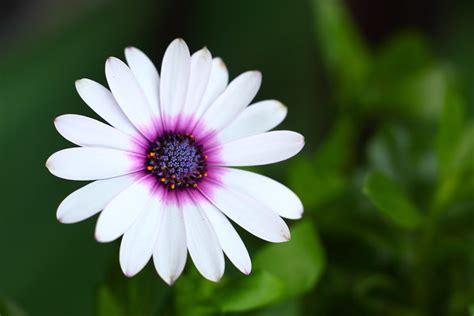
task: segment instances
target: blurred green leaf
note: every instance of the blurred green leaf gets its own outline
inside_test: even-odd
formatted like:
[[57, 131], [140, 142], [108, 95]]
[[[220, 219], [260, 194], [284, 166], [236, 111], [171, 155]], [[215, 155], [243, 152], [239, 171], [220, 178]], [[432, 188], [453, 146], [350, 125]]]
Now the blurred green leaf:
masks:
[[27, 316], [28, 314], [19, 306], [14, 302], [6, 298], [4, 298], [0, 297], [0, 316]]
[[316, 167], [313, 160], [303, 156], [296, 159], [292, 166], [289, 175], [290, 186], [298, 195], [302, 199], [306, 212], [310, 212], [339, 196], [345, 187], [345, 178], [337, 172], [333, 170], [322, 170]]
[[469, 124], [458, 138], [452, 140], [454, 146], [449, 154], [450, 156], [450, 160], [446, 162], [444, 177], [441, 179], [434, 198], [434, 211], [441, 211], [446, 205], [448, 203], [459, 194], [462, 194], [466, 189], [469, 193], [471, 189], [472, 179], [474, 172], [474, 143], [474, 124]]
[[97, 316], [107, 316], [111, 315], [118, 316], [127, 316], [126, 312], [117, 298], [111, 293], [110, 289], [106, 286], [101, 286], [98, 293], [97, 312]]
[[355, 286], [354, 291], [359, 301], [375, 309], [383, 310], [388, 308], [393, 310], [397, 304], [394, 300], [400, 290], [397, 286], [396, 280], [395, 280], [388, 275], [380, 274], [373, 274], [361, 279]]
[[412, 170], [409, 169], [410, 164], [413, 164], [412, 141], [410, 132], [405, 126], [390, 124], [385, 124], [376, 132], [373, 138], [369, 143], [367, 147], [369, 163], [372, 168], [377, 169], [400, 182], [406, 178]]
[[346, 118], [341, 118], [336, 123], [325, 140], [320, 146], [315, 155], [314, 160], [306, 157], [300, 157], [295, 161], [289, 174], [291, 188], [301, 197], [307, 211], [311, 211], [323, 205], [343, 193], [347, 185], [344, 170], [350, 164], [353, 157], [355, 129], [351, 121]]
[[370, 170], [379, 170], [403, 186], [406, 192], [416, 190], [420, 193], [413, 197], [419, 205], [426, 205], [431, 203], [431, 193], [434, 188], [431, 187], [436, 180], [437, 173], [436, 166], [436, 157], [433, 152], [433, 147], [435, 147], [435, 140], [432, 136], [433, 132], [434, 124], [427, 122], [419, 121], [406, 120], [396, 123], [388, 122], [382, 125], [368, 144], [367, 148], [367, 152]]
[[270, 244], [264, 246], [254, 257], [253, 271], [250, 276], [241, 276], [234, 278], [227, 278], [217, 284], [204, 280], [193, 268], [184, 276], [177, 281], [177, 307], [180, 315], [215, 315], [217, 309], [223, 312], [236, 312], [251, 311], [278, 302], [300, 296], [313, 288], [319, 279], [325, 266], [325, 256], [312, 222], [304, 221], [292, 227], [292, 240], [286, 243]]
[[442, 108], [447, 82], [447, 74], [444, 68], [436, 63], [425, 40], [419, 34], [411, 32], [395, 35], [375, 56], [373, 66], [371, 70], [368, 86], [364, 91], [362, 102], [369, 115], [375, 109], [393, 112], [407, 116], [419, 116], [437, 118]]
[[169, 296], [170, 289], [157, 275], [153, 265], [148, 265], [137, 275], [132, 278], [125, 277], [116, 263], [108, 278], [108, 282], [100, 287], [97, 293], [97, 306], [96, 308], [98, 316], [115, 315], [123, 315], [144, 316], [153, 315], [163, 312], [164, 304]]
[[376, 70], [380, 80], [385, 81], [409, 76], [414, 72], [425, 69], [433, 64], [434, 60], [429, 45], [421, 34], [414, 32], [404, 32], [395, 35], [383, 44], [374, 59], [375, 64], [374, 67]]
[[285, 292], [285, 284], [279, 278], [268, 272], [264, 271], [256, 271], [249, 276], [229, 285], [216, 293], [215, 302], [223, 312], [238, 312], [251, 310], [260, 307], [265, 306], [280, 299]]
[[318, 149], [315, 155], [315, 167], [320, 172], [329, 170], [334, 171], [340, 171], [347, 166], [352, 158], [354, 149], [354, 140], [356, 132], [353, 122], [349, 118], [341, 117], [336, 122], [332, 129]]
[[441, 179], [445, 178], [455, 166], [452, 165], [454, 161], [453, 157], [461, 140], [465, 127], [465, 117], [463, 101], [461, 100], [459, 95], [452, 88], [447, 96], [444, 104], [442, 113], [440, 117], [437, 138], [437, 150], [439, 174]]
[[212, 282], [203, 278], [194, 265], [190, 264], [189, 263], [184, 273], [176, 282], [173, 286], [173, 293], [175, 313], [173, 314], [184, 316], [199, 316], [214, 315], [218, 314], [219, 309], [214, 300], [216, 293], [220, 291], [221, 288], [227, 285], [225, 276], [219, 283]]
[[370, 67], [370, 57], [366, 45], [357, 30], [348, 12], [340, 0], [312, 0], [315, 27], [324, 60], [330, 74], [339, 86], [338, 91], [341, 100], [345, 105], [349, 105], [360, 92], [365, 83], [366, 78]]
[[395, 182], [380, 172], [374, 171], [367, 176], [363, 190], [363, 191], [377, 208], [394, 223], [402, 227], [412, 229], [417, 227], [421, 222], [421, 215], [415, 206]]
[[249, 316], [296, 316], [305, 315], [303, 311], [302, 304], [300, 300], [295, 300], [293, 301], [284, 301], [278, 304], [274, 304], [265, 308], [260, 309], [249, 314]]
[[313, 224], [308, 221], [303, 221], [292, 227], [292, 238], [289, 242], [281, 244], [271, 244], [267, 245], [255, 256], [254, 265], [254, 269], [266, 271], [276, 276], [282, 280], [285, 286], [285, 296], [292, 297], [300, 295], [311, 289], [318, 281], [325, 267], [325, 258], [324, 251], [318, 237]]

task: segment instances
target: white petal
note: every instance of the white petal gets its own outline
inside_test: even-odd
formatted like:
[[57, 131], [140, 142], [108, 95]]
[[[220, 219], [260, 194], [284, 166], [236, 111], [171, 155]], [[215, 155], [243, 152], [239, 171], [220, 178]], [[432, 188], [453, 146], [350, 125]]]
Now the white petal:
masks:
[[265, 133], [247, 137], [224, 144], [220, 148], [220, 158], [223, 162], [222, 165], [227, 166], [250, 166], [270, 164], [285, 160], [297, 154], [304, 147], [304, 137], [300, 134], [290, 131], [273, 131]]
[[186, 241], [186, 235], [182, 210], [177, 206], [171, 204], [165, 207], [159, 234], [155, 246], [153, 254], [153, 259], [155, 267], [158, 273], [163, 280], [171, 286], [181, 274], [185, 266], [187, 254]]
[[287, 114], [287, 109], [281, 102], [274, 100], [265, 100], [267, 101], [262, 101], [249, 106], [243, 111], [238, 116], [229, 126], [224, 128], [218, 135], [219, 140], [224, 143], [245, 137], [259, 134], [271, 130], [283, 121]]
[[150, 200], [153, 192], [153, 182], [147, 181], [147, 176], [137, 181], [113, 199], [105, 208], [100, 215], [97, 222], [95, 234], [96, 240], [100, 242], [109, 242], [115, 240], [127, 231], [133, 224]]
[[141, 133], [150, 140], [154, 138], [156, 131], [154, 124], [156, 119], [153, 115], [152, 109], [147, 99], [136, 78], [128, 66], [120, 60], [114, 57], [109, 57], [106, 62], [106, 74], [107, 80], [114, 97], [121, 108], [128, 118]]
[[133, 176], [127, 175], [124, 176], [96, 181], [88, 184], [73, 192], [65, 198], [59, 206], [57, 212], [57, 219], [62, 223], [66, 223], [66, 224], [79, 222], [88, 218], [96, 214], [105, 208], [105, 207], [111, 200], [135, 181]]
[[298, 219], [302, 217], [303, 211], [303, 204], [296, 194], [282, 184], [268, 177], [252, 172], [237, 169], [227, 168], [223, 174], [221, 179], [225, 186], [233, 188], [240, 192], [252, 197], [264, 204], [279, 215], [285, 218], [294, 219]]
[[212, 66], [208, 84], [199, 106], [195, 114], [196, 118], [200, 118], [204, 113], [223, 91], [224, 91], [228, 84], [229, 76], [226, 66], [221, 58], [214, 58], [212, 62]]
[[122, 270], [126, 276], [130, 277], [133, 276], [143, 269], [143, 268], [151, 258], [161, 222], [163, 210], [163, 205], [162, 201], [155, 197], [152, 197], [133, 225], [125, 232], [121, 242], [120, 251], [120, 263]]
[[186, 98], [188, 87], [190, 68], [190, 55], [189, 50], [185, 42], [181, 39], [175, 39], [168, 47], [163, 58], [161, 72], [161, 89], [160, 87], [161, 108], [162, 114], [165, 119], [165, 126], [166, 124], [166, 119], [172, 118], [180, 113], [183, 108]]
[[46, 166], [52, 174], [58, 177], [70, 180], [94, 180], [114, 177], [132, 173], [142, 169], [138, 156], [128, 152], [113, 149], [99, 148], [92, 148], [87, 147], [83, 148], [70, 148], [59, 151], [50, 156], [46, 163]]
[[85, 147], [95, 147], [112, 148], [127, 151], [135, 152], [140, 149], [131, 137], [117, 129], [93, 119], [84, 116], [72, 114], [68, 114], [57, 117], [54, 122], [55, 126], [58, 131], [64, 138], [77, 145]]
[[290, 240], [290, 233], [287, 225], [277, 214], [260, 202], [248, 196], [225, 187], [221, 187], [213, 190], [212, 195], [206, 197], [215, 205], [227, 216], [243, 228], [259, 238], [272, 242], [284, 242]]
[[88, 79], [82, 79], [77, 81], [76, 82], [76, 88], [79, 94], [87, 105], [107, 122], [111, 125], [125, 133], [132, 135], [139, 133], [123, 112], [110, 91], [106, 88], [98, 83]]
[[216, 282], [223, 276], [225, 263], [223, 253], [213, 228], [211, 224], [202, 209], [192, 203], [188, 203], [183, 206], [183, 211], [186, 233], [187, 244], [190, 255], [198, 270], [206, 279]]
[[243, 242], [237, 232], [229, 221], [222, 212], [218, 210], [215, 206], [208, 202], [200, 202], [200, 207], [204, 210], [207, 217], [211, 223], [218, 238], [221, 247], [231, 262], [241, 271], [245, 274], [250, 274], [252, 267], [250, 256]]
[[153, 113], [156, 118], [160, 117], [159, 98], [159, 94], [160, 80], [158, 72], [152, 61], [140, 50], [134, 47], [127, 47], [125, 50], [125, 57], [130, 68], [142, 89], [151, 107]]
[[206, 128], [218, 131], [222, 129], [235, 119], [242, 110], [250, 103], [257, 93], [260, 87], [261, 81], [261, 73], [257, 71], [250, 71], [242, 74], [236, 78], [229, 84], [225, 90], [212, 104], [203, 116], [202, 118]]
[[187, 95], [183, 113], [187, 116], [193, 115], [199, 107], [200, 103], [208, 85], [210, 75], [212, 66], [212, 58], [211, 54], [207, 48], [203, 48], [195, 53], [191, 56], [191, 63], [189, 83]]

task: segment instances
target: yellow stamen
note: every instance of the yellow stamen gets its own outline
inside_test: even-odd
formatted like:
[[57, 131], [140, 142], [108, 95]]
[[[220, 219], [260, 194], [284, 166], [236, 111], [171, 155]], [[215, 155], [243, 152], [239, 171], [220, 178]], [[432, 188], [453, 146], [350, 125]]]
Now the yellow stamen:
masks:
[[152, 171], [154, 168], [154, 167], [150, 165], [151, 166], [147, 166], [146, 168], [148, 171]]

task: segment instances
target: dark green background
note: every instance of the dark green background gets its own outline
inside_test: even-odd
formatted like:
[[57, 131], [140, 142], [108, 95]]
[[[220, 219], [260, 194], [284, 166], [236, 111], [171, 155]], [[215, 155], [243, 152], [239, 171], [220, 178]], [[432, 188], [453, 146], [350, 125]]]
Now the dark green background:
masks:
[[[0, 27], [0, 158], [2, 184], [0, 188], [0, 315], [203, 315], [226, 314], [279, 315], [465, 315], [474, 315], [474, 165], [474, 43], [474, 3], [470, 1], [355, 1], [318, 0], [204, 1], [105, 1], [95, 2], [44, 2], [4, 2]], [[241, 231], [254, 259], [254, 275], [244, 278], [228, 263], [224, 280], [217, 286], [202, 280], [189, 263], [184, 276], [169, 289], [150, 268], [128, 281], [118, 269], [118, 242], [104, 245], [93, 240], [94, 218], [75, 225], [62, 225], [56, 222], [55, 211], [64, 196], [82, 184], [58, 179], [49, 174], [43, 164], [51, 153], [68, 145], [54, 130], [53, 119], [64, 112], [95, 116], [82, 102], [74, 90], [74, 80], [85, 77], [104, 83], [104, 61], [110, 55], [123, 58], [123, 48], [132, 45], [143, 49], [158, 66], [167, 44], [176, 37], [183, 37], [193, 52], [207, 45], [213, 55], [223, 57], [232, 77], [252, 68], [263, 71], [263, 86], [256, 99], [278, 98], [290, 108], [282, 128], [304, 133], [307, 145], [301, 155], [285, 163], [258, 169], [288, 185], [302, 197], [306, 211], [303, 222], [291, 224], [294, 239], [287, 245], [268, 245]]]

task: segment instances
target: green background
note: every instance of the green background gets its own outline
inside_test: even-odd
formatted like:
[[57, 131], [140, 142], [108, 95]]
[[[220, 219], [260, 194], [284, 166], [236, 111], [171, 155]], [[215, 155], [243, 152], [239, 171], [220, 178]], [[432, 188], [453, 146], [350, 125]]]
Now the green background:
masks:
[[[474, 3], [470, 1], [340, 1], [336, 0], [186, 1], [100, 1], [53, 2], [44, 7], [6, 1], [0, 33], [0, 159], [2, 182], [0, 189], [0, 316], [31, 315], [135, 315], [420, 315], [474, 315], [474, 43]], [[204, 280], [189, 262], [183, 275], [172, 288], [164, 284], [150, 266], [131, 280], [121, 274], [118, 261], [118, 243], [98, 244], [93, 237], [95, 218], [72, 226], [57, 223], [54, 212], [63, 198], [83, 183], [63, 181], [50, 175], [43, 164], [51, 153], [69, 145], [54, 131], [53, 118], [66, 112], [94, 116], [75, 93], [74, 80], [85, 77], [104, 83], [104, 61], [110, 55], [123, 58], [123, 48], [132, 45], [143, 49], [158, 66], [167, 44], [176, 37], [183, 37], [193, 52], [206, 45], [214, 55], [224, 58], [232, 77], [252, 68], [263, 71], [263, 85], [256, 99], [279, 99], [289, 107], [289, 115], [281, 127], [305, 134], [306, 146], [302, 154], [284, 163], [256, 169], [285, 183], [302, 198], [306, 211], [302, 221], [289, 221], [293, 239], [287, 244], [267, 244], [240, 230], [253, 258], [253, 275], [244, 277], [227, 261], [225, 278], [217, 285]]]

